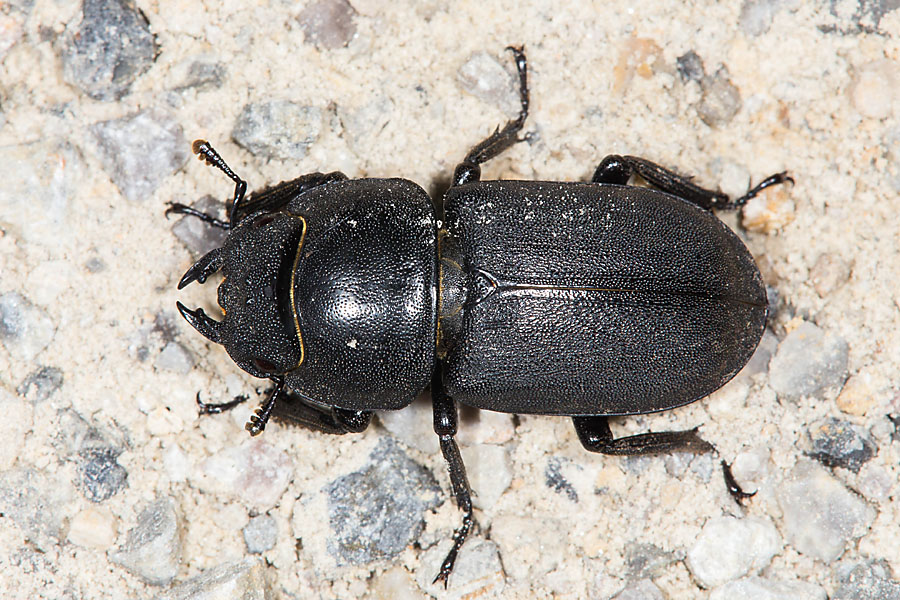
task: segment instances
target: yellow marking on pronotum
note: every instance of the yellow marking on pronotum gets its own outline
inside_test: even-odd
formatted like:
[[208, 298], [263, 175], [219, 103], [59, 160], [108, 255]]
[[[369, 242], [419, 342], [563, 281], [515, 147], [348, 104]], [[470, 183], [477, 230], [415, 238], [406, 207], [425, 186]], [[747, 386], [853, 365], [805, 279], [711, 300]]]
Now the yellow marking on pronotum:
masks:
[[295, 282], [296, 272], [300, 257], [307, 229], [307, 225], [305, 220], [302, 216], [296, 215], [288, 215], [300, 219], [302, 226], [301, 235], [293, 263], [291, 274], [291, 278], [289, 294], [291, 305], [291, 311], [295, 327], [297, 338], [300, 345], [300, 358], [295, 368], [301, 365], [305, 357], [305, 350], [297, 313], [295, 299]]

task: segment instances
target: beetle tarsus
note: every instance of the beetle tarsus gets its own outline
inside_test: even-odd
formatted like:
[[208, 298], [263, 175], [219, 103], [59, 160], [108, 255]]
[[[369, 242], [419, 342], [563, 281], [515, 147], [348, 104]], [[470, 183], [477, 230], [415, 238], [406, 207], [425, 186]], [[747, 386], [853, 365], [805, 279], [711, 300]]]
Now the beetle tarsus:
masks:
[[723, 459], [721, 462], [725, 484], [728, 491], [737, 504], [743, 506], [743, 501], [752, 497], [755, 496], [758, 490], [751, 493], [745, 492], [737, 482], [734, 477], [731, 469], [731, 465]]
[[203, 415], [218, 414], [228, 411], [248, 400], [248, 396], [244, 395], [237, 396], [230, 401], [221, 403], [206, 403], [201, 400], [200, 392], [197, 392], [196, 398], [199, 414]]
[[180, 203], [170, 203], [165, 212], [167, 217], [171, 214], [177, 214], [195, 217], [210, 225], [218, 228], [227, 230], [231, 228], [231, 224], [190, 206]]
[[245, 429], [249, 432], [251, 436], [256, 436], [263, 432], [270, 418], [278, 400], [283, 393], [284, 383], [284, 379], [276, 379], [276, 384], [270, 392], [269, 396], [261, 406], [257, 408], [246, 424]]
[[775, 185], [782, 184], [788, 182], [792, 185], [795, 183], [793, 178], [788, 175], [786, 170], [781, 172], [774, 174], [766, 178], [754, 187], [750, 188], [748, 192], [743, 196], [733, 201], [733, 207], [738, 207], [743, 205], [748, 201], [753, 198], [766, 188]]
[[213, 147], [206, 140], [198, 139], [193, 142], [192, 147], [192, 151], [197, 154], [199, 159], [204, 160], [207, 164], [215, 167], [222, 171], [231, 179], [235, 182], [235, 189], [229, 213], [229, 222], [234, 224], [235, 220], [236, 209], [244, 197], [247, 189], [247, 182], [239, 177], [227, 164]]

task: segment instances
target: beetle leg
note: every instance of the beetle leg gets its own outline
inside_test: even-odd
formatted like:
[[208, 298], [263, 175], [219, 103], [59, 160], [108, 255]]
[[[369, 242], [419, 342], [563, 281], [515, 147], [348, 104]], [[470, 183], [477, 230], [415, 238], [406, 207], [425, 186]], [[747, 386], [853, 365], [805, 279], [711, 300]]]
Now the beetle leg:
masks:
[[458, 507], [464, 512], [462, 526], [454, 532], [452, 549], [447, 554], [433, 583], [442, 581], [446, 589], [449, 575], [452, 571], [460, 549], [464, 543], [474, 522], [470, 488], [463, 461], [454, 437], [457, 431], [458, 418], [455, 402], [444, 391], [440, 369], [433, 378], [432, 387], [434, 430], [439, 435], [441, 450], [448, 467], [453, 491]]
[[625, 185], [632, 174], [638, 174], [654, 187], [683, 199], [706, 210], [719, 209], [737, 209], [767, 187], [786, 182], [793, 183], [793, 179], [784, 172], [770, 176], [736, 200], [732, 200], [724, 193], [700, 187], [692, 182], [692, 178], [680, 175], [657, 164], [639, 157], [629, 156], [609, 155], [599, 164], [592, 178], [592, 182]]
[[452, 185], [455, 186], [479, 180], [481, 174], [479, 165], [495, 157], [513, 145], [526, 139], [517, 136], [523, 127], [528, 115], [529, 105], [529, 93], [527, 79], [527, 61], [522, 47], [511, 47], [506, 48], [513, 53], [519, 79], [519, 88], [521, 109], [517, 118], [507, 122], [502, 130], [497, 128], [494, 133], [474, 147], [459, 165], [455, 168]]
[[635, 435], [614, 439], [608, 423], [608, 418], [604, 416], [575, 416], [573, 421], [579, 440], [588, 451], [611, 455], [640, 455], [679, 452], [703, 453], [715, 451], [713, 445], [699, 437], [696, 428], [683, 431], [655, 432]]
[[348, 410], [335, 407], [325, 407], [309, 404], [300, 397], [293, 393], [287, 391], [281, 399], [272, 414], [278, 419], [324, 433], [339, 435], [350, 433], [359, 433], [365, 430], [370, 424], [372, 412]]
[[173, 214], [178, 214], [190, 216], [197, 218], [210, 225], [218, 228], [227, 230], [231, 228], [231, 224], [208, 214], [200, 211], [190, 206], [180, 203], [170, 203], [165, 212], [166, 216]]

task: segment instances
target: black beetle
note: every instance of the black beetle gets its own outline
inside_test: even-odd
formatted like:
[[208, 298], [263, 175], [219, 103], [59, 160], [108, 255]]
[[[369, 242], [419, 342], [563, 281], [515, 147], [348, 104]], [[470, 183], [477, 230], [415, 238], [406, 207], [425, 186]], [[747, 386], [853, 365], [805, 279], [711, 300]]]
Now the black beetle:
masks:
[[[255, 377], [270, 379], [275, 385], [246, 427], [254, 435], [261, 433], [272, 413], [327, 433], [363, 432], [374, 410], [402, 409], [430, 384], [435, 425], [463, 522], [435, 580], [446, 580], [473, 522], [469, 486], [454, 436], [457, 430], [456, 402], [486, 410], [571, 417], [580, 441], [588, 451], [619, 455], [709, 451], [714, 448], [693, 430], [649, 433], [614, 439], [607, 422], [610, 416], [643, 414], [675, 408], [705, 397], [730, 380], [748, 362], [766, 327], [768, 297], [758, 268], [742, 241], [710, 211], [738, 208], [765, 187], [791, 180], [784, 172], [771, 176], [738, 199], [696, 186], [689, 179], [636, 156], [607, 156], [588, 182], [480, 181], [480, 165], [516, 143], [528, 113], [527, 63], [521, 48], [512, 48], [520, 81], [521, 114], [474, 147], [456, 169], [438, 221], [430, 197], [417, 184], [401, 179], [347, 179], [341, 172], [308, 174], [246, 196], [246, 186], [205, 140], [193, 143], [199, 158], [224, 171], [236, 184], [227, 222], [178, 203], [167, 212], [192, 215], [230, 232], [224, 244], [199, 259], [182, 277], [178, 289], [222, 270], [217, 302], [226, 315], [220, 322], [178, 303], [180, 314], [206, 338], [223, 345], [237, 365]], [[657, 189], [625, 185], [634, 173]], [[232, 404], [204, 405], [209, 413]]]

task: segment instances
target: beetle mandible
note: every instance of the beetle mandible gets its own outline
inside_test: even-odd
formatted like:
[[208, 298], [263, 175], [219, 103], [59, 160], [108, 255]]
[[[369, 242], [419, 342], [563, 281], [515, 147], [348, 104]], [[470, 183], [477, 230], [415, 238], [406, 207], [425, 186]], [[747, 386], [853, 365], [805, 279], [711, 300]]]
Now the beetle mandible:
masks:
[[[223, 245], [200, 258], [181, 278], [178, 289], [222, 270], [217, 302], [225, 314], [221, 321], [177, 303], [182, 316], [208, 340], [223, 345], [236, 364], [253, 376], [270, 380], [274, 385], [246, 427], [253, 436], [261, 433], [272, 414], [332, 435], [365, 430], [374, 411], [402, 409], [430, 385], [435, 427], [463, 521], [434, 581], [446, 582], [473, 522], [470, 489], [456, 441], [458, 402], [486, 411], [571, 417], [579, 440], [588, 451], [614, 455], [712, 451], [713, 447], [693, 430], [647, 433], [614, 439], [607, 418], [669, 410], [705, 397], [729, 381], [748, 362], [766, 327], [767, 296], [760, 272], [745, 245], [711, 210], [737, 208], [768, 186], [792, 180], [784, 172], [768, 177], [735, 201], [640, 157], [609, 155], [599, 164], [590, 182], [480, 181], [480, 165], [520, 141], [529, 106], [526, 59], [522, 48], [510, 47], [518, 73], [521, 107], [519, 115], [474, 147], [457, 167], [442, 203], [440, 220], [426, 191], [405, 179], [349, 179], [340, 172], [308, 174], [253, 193], [206, 141], [194, 141], [193, 152], [235, 181], [227, 222], [182, 204], [172, 204], [167, 212], [194, 216], [229, 232]], [[635, 173], [656, 189], [626, 185]], [[235, 404], [231, 403], [201, 406], [211, 413]]]

